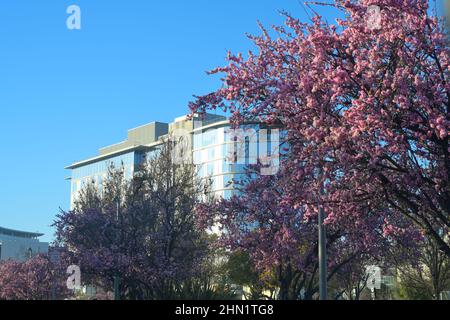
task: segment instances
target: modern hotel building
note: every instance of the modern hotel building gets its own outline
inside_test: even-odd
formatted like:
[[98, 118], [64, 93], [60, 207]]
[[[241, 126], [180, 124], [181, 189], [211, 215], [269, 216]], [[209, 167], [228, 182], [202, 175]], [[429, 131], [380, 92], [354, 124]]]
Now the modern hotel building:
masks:
[[145, 159], [152, 156], [161, 146], [165, 138], [172, 136], [188, 135], [191, 142], [188, 146], [192, 161], [198, 167], [199, 177], [204, 178], [209, 178], [211, 182], [211, 191], [216, 196], [227, 198], [234, 193], [233, 182], [243, 177], [244, 170], [247, 165], [256, 163], [258, 159], [271, 160], [266, 164], [271, 168], [277, 168], [279, 164], [279, 151], [280, 131], [276, 129], [268, 129], [257, 123], [249, 123], [242, 126], [237, 130], [230, 127], [230, 123], [225, 116], [207, 114], [202, 116], [196, 115], [190, 118], [186, 116], [177, 118], [171, 123], [153, 122], [134, 129], [129, 130], [127, 140], [101, 149], [97, 156], [74, 163], [65, 168], [71, 170], [71, 205], [73, 206], [79, 192], [87, 182], [95, 182], [100, 191], [107, 175], [108, 169], [112, 164], [117, 168], [123, 166], [126, 177], [131, 178]]

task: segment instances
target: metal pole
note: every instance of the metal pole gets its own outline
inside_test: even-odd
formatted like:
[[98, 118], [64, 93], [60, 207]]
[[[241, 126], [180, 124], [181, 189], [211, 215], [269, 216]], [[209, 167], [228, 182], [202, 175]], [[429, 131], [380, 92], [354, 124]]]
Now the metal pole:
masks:
[[[328, 300], [327, 285], [327, 261], [326, 238], [326, 231], [325, 227], [323, 223], [325, 218], [325, 214], [322, 202], [322, 197], [324, 194], [323, 180], [321, 176], [320, 178], [322, 181], [320, 192], [321, 197], [320, 198], [318, 220], [318, 233], [319, 237], [318, 241], [319, 273], [319, 282], [320, 296], [320, 300]], [[322, 176], [322, 171], [320, 175]]]
[[116, 274], [114, 278], [114, 299], [116, 300], [120, 300], [120, 279], [118, 275]]
[[[120, 300], [120, 278], [118, 273], [117, 271], [114, 277], [114, 299], [116, 300]], [[117, 196], [116, 201], [116, 221], [118, 224], [119, 220], [119, 210], [120, 208], [119, 199]]]
[[[56, 300], [56, 289], [54, 281], [56, 280], [53, 279], [51, 294], [51, 300], [54, 301]], [[54, 275], [53, 276], [54, 278]]]

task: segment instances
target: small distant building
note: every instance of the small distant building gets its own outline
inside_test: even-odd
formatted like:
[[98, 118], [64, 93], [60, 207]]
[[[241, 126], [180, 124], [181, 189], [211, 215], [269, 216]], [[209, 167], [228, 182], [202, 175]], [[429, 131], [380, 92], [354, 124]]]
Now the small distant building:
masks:
[[0, 261], [11, 260], [24, 261], [40, 253], [47, 254], [48, 252], [48, 243], [40, 242], [38, 238], [44, 235], [43, 234], [9, 229], [0, 227]]

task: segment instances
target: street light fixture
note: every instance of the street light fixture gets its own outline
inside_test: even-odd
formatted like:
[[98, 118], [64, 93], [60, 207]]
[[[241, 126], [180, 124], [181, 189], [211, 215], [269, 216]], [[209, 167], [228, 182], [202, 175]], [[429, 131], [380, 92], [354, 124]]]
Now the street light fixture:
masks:
[[320, 191], [319, 203], [318, 222], [318, 247], [319, 269], [319, 288], [320, 300], [328, 300], [327, 283], [327, 259], [326, 236], [326, 229], [324, 224], [325, 216], [325, 211], [323, 206], [324, 184], [323, 174], [323, 170], [321, 167], [319, 177], [321, 182]]
[[[117, 300], [121, 300], [120, 297], [120, 277], [118, 271], [116, 271], [114, 278], [114, 299]], [[120, 200], [118, 196], [117, 195], [115, 199], [116, 203], [116, 222], [119, 223], [119, 220]]]

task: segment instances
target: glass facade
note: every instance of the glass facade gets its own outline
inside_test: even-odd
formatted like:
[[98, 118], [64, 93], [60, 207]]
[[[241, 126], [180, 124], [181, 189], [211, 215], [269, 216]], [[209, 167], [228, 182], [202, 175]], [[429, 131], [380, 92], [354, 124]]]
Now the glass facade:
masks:
[[135, 168], [143, 158], [142, 154], [135, 152], [130, 152], [128, 153], [113, 157], [72, 169], [71, 184], [71, 203], [73, 204], [80, 190], [88, 183], [93, 182], [101, 193], [103, 186], [103, 182], [107, 175], [108, 169], [112, 166], [118, 169], [123, 168], [125, 173], [125, 177], [128, 178], [132, 177]]
[[[236, 191], [233, 185], [233, 181], [238, 181], [245, 178], [245, 168], [251, 164], [256, 164], [261, 157], [270, 156], [273, 152], [278, 152], [279, 131], [262, 129], [258, 124], [241, 126], [239, 129], [234, 130], [228, 125], [201, 130], [196, 131], [193, 136], [193, 155], [194, 163], [198, 168], [199, 176], [205, 179], [209, 178], [211, 181], [211, 191], [214, 195], [226, 198], [230, 198]], [[279, 166], [279, 158], [273, 158], [272, 165]], [[276, 144], [271, 142], [276, 140]]]
[[[279, 153], [278, 147], [280, 139], [284, 133], [278, 130], [263, 129], [260, 125], [256, 124], [241, 126], [237, 130], [233, 129], [227, 124], [221, 123], [216, 126], [212, 125], [205, 129], [199, 128], [195, 129], [192, 134], [192, 159], [197, 168], [200, 178], [211, 180], [211, 192], [216, 196], [230, 198], [236, 191], [232, 182], [245, 178], [245, 168], [249, 165], [265, 159], [275, 153]], [[145, 151], [134, 151], [100, 160], [83, 166], [75, 166], [72, 170], [71, 185], [72, 193], [72, 205], [76, 199], [76, 196], [86, 183], [94, 182], [101, 191], [103, 182], [111, 165], [117, 168], [124, 167], [126, 178], [131, 178], [134, 173], [145, 160], [156, 156], [159, 151], [159, 145]], [[275, 167], [279, 166], [279, 157], [274, 157], [269, 160]]]

